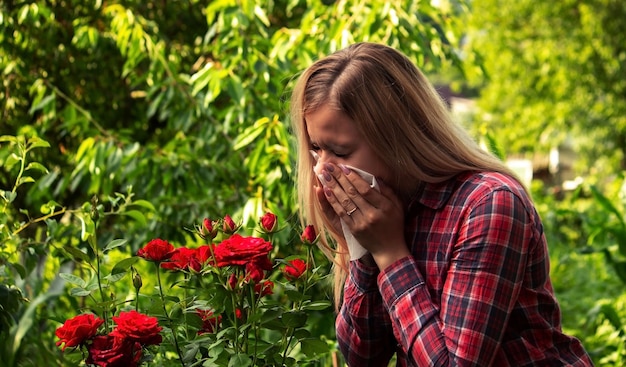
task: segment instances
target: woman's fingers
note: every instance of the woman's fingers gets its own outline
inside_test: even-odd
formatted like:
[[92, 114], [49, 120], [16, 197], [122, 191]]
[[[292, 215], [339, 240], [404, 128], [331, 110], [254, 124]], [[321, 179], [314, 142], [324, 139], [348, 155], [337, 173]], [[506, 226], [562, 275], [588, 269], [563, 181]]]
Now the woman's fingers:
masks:
[[315, 193], [320, 204], [323, 212], [327, 220], [330, 222], [337, 233], [341, 233], [342, 231], [341, 225], [339, 222], [339, 218], [336, 213], [334, 209], [329, 202], [325, 193], [324, 188], [320, 186], [315, 186]]
[[362, 214], [363, 211], [374, 209], [378, 206], [375, 204], [381, 200], [375, 196], [380, 196], [376, 190], [371, 187], [369, 182], [365, 181], [358, 173], [352, 171], [348, 168], [334, 165], [326, 163], [322, 172], [322, 176], [327, 198], [339, 216], [344, 217], [354, 217]]

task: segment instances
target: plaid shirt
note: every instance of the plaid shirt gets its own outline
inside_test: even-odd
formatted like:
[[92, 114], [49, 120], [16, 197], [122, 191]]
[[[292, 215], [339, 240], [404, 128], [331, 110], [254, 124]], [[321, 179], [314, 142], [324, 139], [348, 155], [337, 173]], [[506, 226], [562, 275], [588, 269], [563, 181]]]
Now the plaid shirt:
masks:
[[426, 184], [406, 212], [405, 237], [413, 255], [399, 260], [381, 272], [358, 261], [350, 262], [350, 272], [344, 291], [344, 301], [336, 321], [337, 336], [340, 348], [350, 367], [387, 366], [392, 356], [397, 353], [397, 366], [592, 366], [592, 362], [579, 341], [562, 333], [560, 325], [560, 310], [550, 282], [547, 246], [540, 219], [526, 193], [517, 181], [498, 173], [468, 173], [439, 184]]

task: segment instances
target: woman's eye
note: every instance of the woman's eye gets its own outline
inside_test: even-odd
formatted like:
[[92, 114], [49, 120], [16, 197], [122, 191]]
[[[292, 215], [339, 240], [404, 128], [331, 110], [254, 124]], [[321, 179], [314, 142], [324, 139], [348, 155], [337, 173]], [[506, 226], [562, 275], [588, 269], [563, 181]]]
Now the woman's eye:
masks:
[[340, 158], [344, 158], [348, 156], [350, 154], [344, 154], [336, 153], [337, 152], [333, 153], [336, 157]]

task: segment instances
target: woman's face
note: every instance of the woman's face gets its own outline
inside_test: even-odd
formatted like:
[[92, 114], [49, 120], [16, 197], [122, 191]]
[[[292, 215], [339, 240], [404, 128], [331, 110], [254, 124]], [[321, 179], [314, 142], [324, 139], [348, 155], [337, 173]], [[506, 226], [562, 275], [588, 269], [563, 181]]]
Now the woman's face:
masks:
[[320, 163], [330, 162], [336, 164], [342, 164], [352, 166], [368, 172], [381, 179], [385, 182], [392, 182], [390, 170], [365, 141], [356, 126], [355, 122], [340, 111], [325, 104], [316, 110], [305, 115], [306, 127], [309, 138], [310, 148], [318, 154]]

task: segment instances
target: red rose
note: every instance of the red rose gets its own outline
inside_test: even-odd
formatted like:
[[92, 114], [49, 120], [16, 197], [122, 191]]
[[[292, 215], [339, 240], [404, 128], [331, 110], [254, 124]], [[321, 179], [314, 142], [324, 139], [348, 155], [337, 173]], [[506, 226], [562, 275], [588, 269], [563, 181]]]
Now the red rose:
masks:
[[144, 247], [138, 251], [137, 255], [146, 259], [150, 261], [160, 262], [169, 259], [173, 255], [174, 249], [173, 245], [166, 241], [161, 239], [153, 239]]
[[214, 264], [213, 258], [213, 254], [215, 246], [215, 245], [211, 244], [209, 245], [203, 245], [199, 247], [195, 255], [196, 259], [203, 267], [207, 262], [212, 265]]
[[313, 225], [307, 225], [304, 230], [301, 236], [302, 241], [306, 244], [312, 244], [316, 241], [317, 237], [317, 235], [315, 229]]
[[260, 225], [263, 231], [267, 233], [271, 233], [275, 231], [277, 226], [277, 216], [270, 212], [266, 212], [260, 219]]
[[171, 257], [168, 261], [160, 263], [160, 266], [165, 269], [172, 270], [193, 270], [199, 273], [202, 268], [202, 265], [198, 258], [197, 254], [198, 250], [184, 247], [180, 247], [175, 249]]
[[264, 282], [255, 284], [254, 289], [255, 293], [260, 297], [262, 297], [266, 295], [271, 295], [273, 292], [274, 284], [271, 280], [267, 280]]
[[267, 256], [262, 256], [264, 257], [260, 257], [253, 259], [255, 260], [246, 264], [246, 280], [251, 280], [255, 283], [260, 282], [265, 276], [265, 271], [271, 270], [273, 266], [272, 262], [271, 262]]
[[209, 241], [210, 240], [214, 239], [217, 235], [218, 229], [215, 224], [217, 223], [207, 218], [204, 218], [203, 223], [203, 225], [201, 233], [204, 239], [209, 238]]
[[196, 311], [202, 322], [202, 326], [200, 330], [198, 330], [198, 334], [213, 333], [215, 332], [217, 328], [221, 323], [222, 316], [214, 316], [213, 310], [205, 310], [197, 309]]
[[257, 283], [259, 282], [265, 277], [265, 273], [263, 269], [255, 262], [251, 262], [251, 263], [246, 264], [246, 278], [245, 276], [246, 281], [250, 281], [250, 279], [253, 283]]
[[243, 266], [258, 259], [268, 255], [272, 248], [272, 244], [261, 238], [253, 237], [243, 237], [237, 234], [235, 234], [222, 242], [214, 248], [214, 253], [217, 267], [232, 266]]
[[58, 346], [64, 343], [62, 350], [64, 350], [68, 347], [74, 347], [82, 344], [95, 336], [100, 325], [105, 321], [91, 314], [80, 314], [68, 320], [60, 327], [56, 330], [55, 334], [60, 340], [55, 344]]
[[236, 232], [238, 228], [238, 227], [230, 216], [231, 215], [226, 215], [223, 219], [223, 232], [227, 234], [232, 234]]
[[287, 264], [283, 270], [283, 274], [288, 280], [293, 281], [300, 278], [307, 270], [307, 264], [303, 260], [299, 259], [295, 259], [290, 261], [289, 260], [289, 264]]
[[88, 356], [85, 362], [88, 365], [96, 365], [102, 367], [136, 367], [141, 358], [142, 352], [141, 345], [137, 342], [117, 338], [109, 335], [99, 336], [94, 338], [93, 343], [88, 346]]
[[112, 317], [113, 320], [117, 325], [116, 329], [111, 332], [110, 335], [120, 338], [129, 340], [141, 343], [143, 345], [159, 345], [162, 341], [162, 337], [160, 333], [162, 329], [158, 324], [157, 318], [145, 315], [133, 310], [126, 312], [122, 312], [116, 317]]

